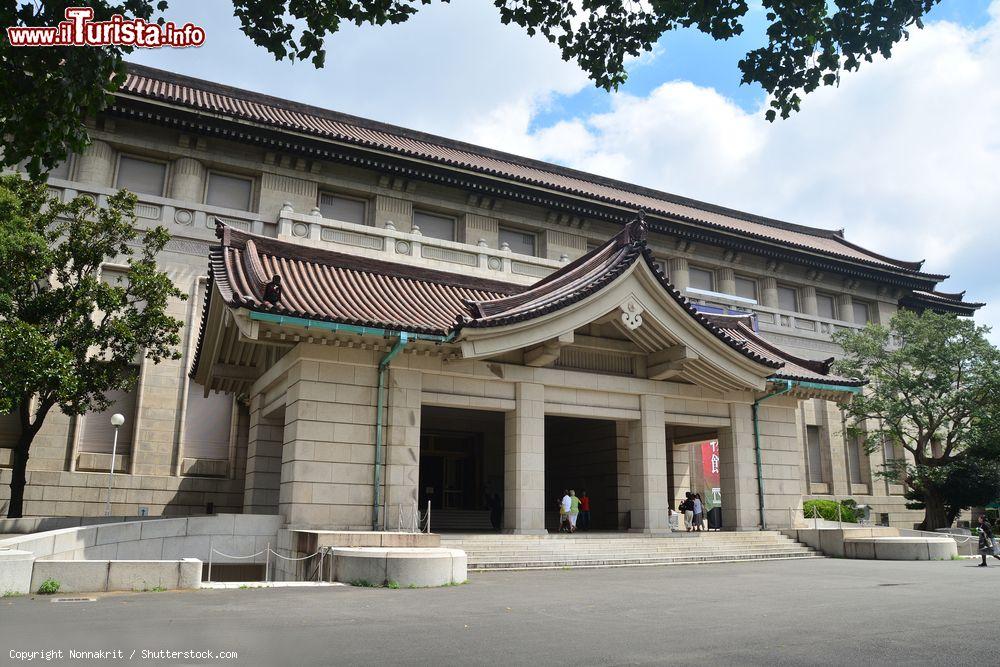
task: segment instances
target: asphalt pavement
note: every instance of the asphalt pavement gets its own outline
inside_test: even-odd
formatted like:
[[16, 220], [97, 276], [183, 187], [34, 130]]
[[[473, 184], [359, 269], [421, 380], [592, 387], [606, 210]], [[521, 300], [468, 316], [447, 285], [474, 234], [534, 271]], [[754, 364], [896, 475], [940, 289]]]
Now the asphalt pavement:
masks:
[[[424, 590], [352, 588], [214, 590], [104, 595], [93, 601], [56, 601], [38, 595], [0, 600], [0, 659], [12, 663], [25, 656], [17, 651], [62, 651], [62, 662], [83, 665], [105, 660], [174, 664], [307, 665], [385, 665], [522, 664], [545, 665], [640, 664], [745, 665], [1000, 664], [998, 592], [1000, 588], [1000, 567], [977, 568], [974, 561], [888, 562], [818, 559], [733, 564], [473, 574], [467, 585]], [[102, 651], [114, 653], [73, 654], [69, 651]]]

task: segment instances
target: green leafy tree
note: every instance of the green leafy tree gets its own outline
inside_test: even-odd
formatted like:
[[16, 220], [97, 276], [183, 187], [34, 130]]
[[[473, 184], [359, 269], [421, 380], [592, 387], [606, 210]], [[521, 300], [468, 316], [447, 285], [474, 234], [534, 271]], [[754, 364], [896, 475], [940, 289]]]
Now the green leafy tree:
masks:
[[[771, 97], [767, 119], [786, 118], [801, 107], [802, 96], [823, 85], [837, 85], [843, 72], [856, 70], [877, 56], [890, 57], [892, 50], [940, 0], [762, 0], [767, 22], [766, 44], [749, 52], [739, 63], [743, 83], [760, 85]], [[132, 48], [14, 47], [0, 39], [0, 134], [8, 138], [2, 164], [11, 165], [25, 161], [34, 176], [50, 169], [72, 151], [82, 151], [88, 138], [83, 119], [101, 110], [125, 78], [123, 58]], [[742, 34], [751, 8], [748, 0], [651, 0], [645, 4], [628, 0], [494, 0], [501, 23], [520, 25], [530, 36], [539, 34], [559, 48], [564, 59], [576, 61], [599, 88], [616, 89], [627, 79], [627, 60], [650, 50], [665, 33], [682, 28], [694, 28], [720, 41]], [[276, 59], [309, 60], [317, 67], [324, 66], [326, 38], [346, 24], [379, 26], [404, 22], [433, 0], [341, 0], [337, 2], [304, 2], [300, 0], [231, 0], [234, 12], [249, 40], [273, 54]], [[79, 4], [78, 0], [0, 0], [0, 21], [5, 26], [53, 26], [63, 19], [65, 7]], [[97, 21], [116, 14], [161, 21], [168, 2], [153, 0], [91, 0]]]
[[973, 486], [980, 490], [989, 484], [989, 470], [976, 463], [989, 458], [988, 440], [997, 432], [996, 416], [1000, 414], [1000, 351], [986, 339], [989, 329], [952, 315], [902, 310], [885, 326], [871, 324], [861, 331], [840, 331], [834, 338], [845, 350], [845, 358], [836, 364], [837, 372], [870, 380], [865, 392], [854, 397], [846, 407], [851, 429], [865, 437], [865, 447], [870, 453], [890, 443], [899, 443], [912, 457], [889, 461], [881, 475], [904, 485], [906, 496], [925, 511], [923, 528], [929, 530], [949, 526], [959, 509], [977, 501]]
[[[164, 359], [177, 359], [181, 322], [165, 313], [170, 298], [186, 298], [156, 265], [155, 255], [163, 249], [170, 236], [162, 226], [141, 233], [135, 229], [135, 195], [122, 190], [108, 198], [106, 207], [98, 207], [88, 196], [79, 196], [65, 204], [50, 196], [44, 184], [11, 175], [0, 177], [0, 321], [0, 413], [17, 413], [21, 431], [13, 452], [8, 517], [21, 517], [27, 464], [31, 445], [53, 407], [73, 416], [109, 407], [108, 391], [132, 389], [136, 381], [135, 363], [143, 357], [157, 364]], [[111, 262], [128, 266], [128, 280], [116, 285], [101, 280], [101, 265]]]

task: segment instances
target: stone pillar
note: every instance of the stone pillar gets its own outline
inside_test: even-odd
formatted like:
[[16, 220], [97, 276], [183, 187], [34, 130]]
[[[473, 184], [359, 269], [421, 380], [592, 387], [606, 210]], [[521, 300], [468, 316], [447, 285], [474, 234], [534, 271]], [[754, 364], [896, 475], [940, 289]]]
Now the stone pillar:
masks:
[[389, 506], [390, 526], [395, 527], [400, 504], [404, 521], [418, 502], [421, 417], [421, 395], [422, 373], [415, 370], [390, 368], [388, 372], [387, 423], [385, 462], [385, 499]]
[[376, 195], [375, 202], [374, 225], [379, 228], [385, 228], [387, 223], [391, 222], [393, 227], [399, 231], [410, 232], [412, 227], [413, 207], [412, 202], [405, 200], [383, 195]]
[[301, 357], [289, 367], [281, 477], [280, 512], [290, 525], [353, 530], [370, 530], [372, 525], [374, 486], [377, 360], [373, 351], [301, 345], [290, 353]]
[[731, 530], [754, 530], [759, 527], [758, 490], [753, 432], [752, 413], [750, 404], [730, 404], [730, 427], [719, 430], [720, 481], [722, 498], [722, 514], [723, 528]]
[[283, 412], [279, 412], [277, 416], [264, 417], [262, 413], [262, 397], [258, 395], [252, 398], [250, 404], [250, 425], [248, 438], [243, 513], [274, 514], [278, 513], [278, 502], [282, 452]]
[[686, 258], [673, 258], [668, 260], [667, 265], [668, 275], [670, 283], [679, 291], [683, 294], [690, 284], [688, 262]]
[[717, 270], [716, 273], [717, 282], [716, 291], [726, 294], [735, 295], [736, 291], [735, 274], [733, 269], [724, 267]]
[[293, 210], [302, 213], [307, 213], [318, 206], [318, 187], [315, 181], [302, 179], [266, 172], [261, 177], [259, 208], [259, 214], [267, 220], [276, 220], [281, 210], [286, 203], [291, 204]]
[[815, 316], [818, 315], [818, 307], [816, 295], [816, 290], [814, 286], [807, 285], [802, 287], [800, 291], [802, 313]]
[[836, 303], [836, 317], [840, 320], [849, 322], [853, 322], [853, 302], [850, 294], [838, 294], [835, 299]]
[[544, 385], [529, 383], [517, 383], [515, 395], [515, 409], [505, 414], [505, 462], [504, 485], [505, 489], [503, 525], [504, 533], [531, 534], [545, 534], [544, 514], [545, 502], [545, 490]]
[[770, 308], [778, 308], [779, 300], [778, 302], [777, 282], [775, 277], [771, 276], [765, 276], [760, 280], [761, 294], [761, 304]]
[[170, 186], [170, 197], [176, 199], [194, 203], [201, 203], [204, 199], [204, 194], [206, 170], [203, 164], [194, 158], [181, 157], [174, 161], [171, 169]]
[[107, 187], [111, 187], [113, 183], [115, 164], [115, 150], [104, 141], [94, 140], [77, 159], [77, 181]]
[[666, 435], [663, 397], [658, 395], [641, 395], [640, 400], [640, 420], [630, 423], [629, 440], [631, 531], [640, 532], [664, 532], [668, 530], [666, 468]]

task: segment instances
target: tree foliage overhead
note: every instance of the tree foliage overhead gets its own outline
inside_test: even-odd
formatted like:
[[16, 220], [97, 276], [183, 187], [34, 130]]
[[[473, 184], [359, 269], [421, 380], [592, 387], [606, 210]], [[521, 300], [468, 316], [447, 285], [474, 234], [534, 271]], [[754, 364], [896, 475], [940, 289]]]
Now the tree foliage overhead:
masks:
[[989, 485], [988, 470], [970, 468], [974, 460], [989, 460], [991, 451], [1000, 450], [1000, 351], [985, 338], [990, 330], [969, 320], [928, 311], [921, 314], [902, 309], [893, 318], [888, 326], [871, 325], [860, 331], [840, 331], [834, 338], [843, 347], [846, 357], [835, 365], [838, 373], [870, 380], [865, 392], [854, 397], [846, 409], [853, 429], [864, 436], [868, 453], [885, 448], [886, 443], [897, 443], [910, 453], [910, 460], [896, 460], [887, 464], [884, 475], [905, 485], [907, 496], [925, 508], [925, 528], [946, 527], [951, 510], [971, 506], [955, 491], [964, 484], [969, 498], [974, 484], [979, 489]]
[[[823, 85], [837, 85], [843, 72], [856, 70], [877, 56], [890, 57], [892, 50], [940, 0], [761, 0], [767, 23], [766, 44], [749, 52], [739, 63], [743, 83], [761, 85], [770, 96], [769, 121], [799, 110], [803, 95]], [[130, 47], [82, 48], [71, 47], [17, 48], [0, 39], [0, 134], [9, 136], [2, 162], [7, 166], [27, 160], [30, 173], [36, 175], [53, 167], [70, 152], [82, 150], [87, 142], [83, 116], [99, 111], [124, 80], [123, 57]], [[721, 41], [743, 34], [751, 10], [749, 0], [493, 0], [502, 23], [519, 25], [530, 35], [538, 34], [557, 46], [565, 60], [575, 60], [597, 86], [611, 91], [626, 82], [628, 60], [650, 50], [666, 32], [691, 27]], [[331, 3], [300, 0], [232, 0], [233, 11], [247, 37], [279, 59], [310, 60], [317, 68], [324, 65], [327, 38], [346, 24], [379, 26], [404, 22], [433, 0], [339, 0]], [[0, 18], [5, 26], [54, 26], [62, 19], [65, 7], [79, 4], [78, 0], [0, 0]], [[115, 14], [161, 20], [168, 3], [162, 0], [96, 0], [85, 4], [95, 9], [95, 21]]]
[[[25, 469], [32, 441], [53, 407], [73, 416], [109, 407], [108, 392], [131, 389], [136, 383], [136, 363], [143, 357], [157, 363], [165, 359], [178, 359], [179, 332], [182, 322], [166, 313], [169, 300], [186, 298], [157, 266], [155, 259], [170, 237], [162, 226], [141, 233], [135, 229], [135, 195], [123, 191], [108, 197], [106, 207], [98, 207], [89, 196], [78, 196], [66, 204], [50, 196], [44, 184], [11, 175], [0, 177], [0, 326], [0, 414], [17, 413], [22, 431], [13, 453], [10, 516], [19, 516]], [[127, 279], [115, 284], [101, 279], [102, 267], [111, 261], [127, 270]]]

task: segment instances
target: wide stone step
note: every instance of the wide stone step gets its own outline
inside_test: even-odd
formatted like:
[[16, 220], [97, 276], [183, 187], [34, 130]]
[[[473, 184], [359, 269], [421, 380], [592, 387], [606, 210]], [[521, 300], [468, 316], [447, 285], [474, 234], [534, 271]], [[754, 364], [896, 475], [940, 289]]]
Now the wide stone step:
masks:
[[605, 560], [614, 559], [637, 560], [682, 558], [689, 557], [750, 557], [763, 554], [784, 554], [791, 555], [816, 553], [808, 549], [762, 549], [741, 551], [732, 550], [728, 551], [696, 551], [673, 553], [643, 553], [621, 554], [584, 553], [570, 554], [518, 554], [514, 553], [494, 554], [473, 554], [467, 553], [468, 563], [526, 561], [562, 561], [585, 560]]
[[665, 558], [654, 558], [638, 559], [624, 558], [620, 559], [614, 558], [541, 561], [497, 561], [468, 564], [468, 570], [473, 571], [526, 570], [627, 567], [677, 565], [772, 560], [809, 559], [820, 558], [818, 554], [812, 552], [798, 553], [769, 552], [760, 554], [745, 555], [735, 554], [727, 556], [714, 555], [710, 556], [681, 556]]

